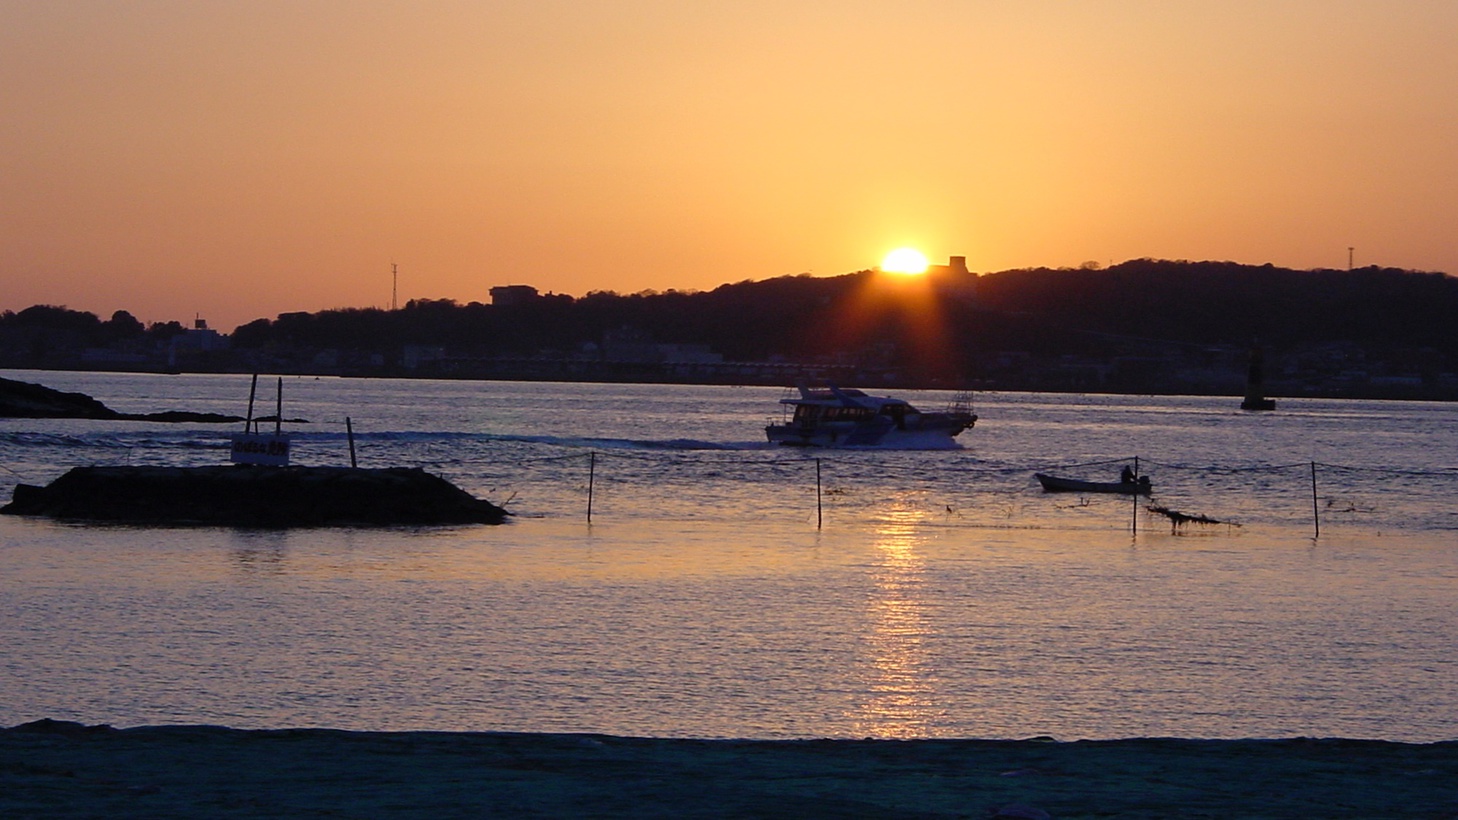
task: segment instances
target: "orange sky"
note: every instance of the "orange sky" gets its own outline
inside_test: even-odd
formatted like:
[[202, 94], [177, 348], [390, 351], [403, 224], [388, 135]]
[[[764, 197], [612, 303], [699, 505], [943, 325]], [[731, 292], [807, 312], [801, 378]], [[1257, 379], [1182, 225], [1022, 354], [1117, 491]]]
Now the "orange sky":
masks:
[[876, 265], [889, 248], [911, 244], [938, 262], [955, 253], [977, 271], [1146, 257], [1229, 260], [1305, 268], [1369, 263], [1458, 273], [1458, 3], [1381, 0], [1118, 2], [875, 2], [835, 1], [371, 2], [367, 0], [0, 0], [0, 309], [55, 303], [103, 315], [126, 308], [145, 321], [205, 317], [220, 329], [287, 311], [390, 304], [390, 263], [400, 265], [399, 297], [488, 301], [489, 287], [517, 282], [579, 296], [591, 290], [696, 289], [792, 273], [838, 274]]

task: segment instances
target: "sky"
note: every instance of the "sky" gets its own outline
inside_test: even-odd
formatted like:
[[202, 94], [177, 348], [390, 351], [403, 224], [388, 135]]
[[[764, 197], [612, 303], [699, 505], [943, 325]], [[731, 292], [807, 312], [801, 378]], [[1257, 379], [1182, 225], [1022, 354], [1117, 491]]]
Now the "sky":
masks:
[[204, 318], [221, 330], [284, 312], [398, 305], [415, 298], [489, 302], [490, 287], [517, 283], [578, 297], [592, 291], [697, 290], [790, 274], [835, 275], [874, 267], [894, 247], [917, 247], [935, 263], [960, 254], [974, 272], [1158, 257], [1336, 269], [1353, 262], [1458, 274], [1458, 4], [1449, 0], [889, 1], [428, 0], [0, 0], [0, 310], [50, 303], [108, 316], [126, 309], [145, 322]]

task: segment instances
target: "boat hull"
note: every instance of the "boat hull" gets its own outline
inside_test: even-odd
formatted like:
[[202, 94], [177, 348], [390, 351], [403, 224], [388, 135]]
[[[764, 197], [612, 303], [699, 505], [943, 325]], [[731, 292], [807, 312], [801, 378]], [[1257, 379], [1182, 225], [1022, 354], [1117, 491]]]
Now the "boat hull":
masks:
[[940, 449], [954, 449], [960, 447], [955, 437], [975, 424], [976, 416], [969, 414], [924, 414], [917, 425], [899, 427], [888, 418], [878, 417], [870, 421], [858, 423], [825, 423], [809, 426], [791, 423], [767, 425], [766, 432], [769, 442], [778, 445], [829, 448]]

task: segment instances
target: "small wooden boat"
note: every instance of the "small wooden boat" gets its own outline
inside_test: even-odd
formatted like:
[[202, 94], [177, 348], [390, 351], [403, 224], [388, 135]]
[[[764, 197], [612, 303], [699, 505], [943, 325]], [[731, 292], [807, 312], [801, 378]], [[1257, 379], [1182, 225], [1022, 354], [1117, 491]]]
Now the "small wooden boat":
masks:
[[1077, 492], [1134, 495], [1150, 495], [1152, 490], [1150, 479], [1145, 475], [1136, 481], [1097, 482], [1065, 478], [1035, 472], [1035, 476], [1046, 492]]

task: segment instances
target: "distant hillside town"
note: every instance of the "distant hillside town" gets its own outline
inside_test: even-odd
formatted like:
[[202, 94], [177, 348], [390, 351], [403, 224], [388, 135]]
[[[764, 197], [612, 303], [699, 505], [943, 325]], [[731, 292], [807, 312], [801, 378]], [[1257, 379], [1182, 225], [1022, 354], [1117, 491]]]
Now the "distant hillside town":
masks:
[[92, 314], [44, 305], [0, 313], [0, 368], [168, 372], [221, 372], [484, 379], [769, 384], [830, 381], [854, 386], [1241, 395], [1253, 354], [1260, 353], [1267, 394], [1458, 400], [1458, 279], [1443, 274], [1380, 268], [1297, 270], [1222, 262], [1134, 260], [1116, 265], [974, 273], [959, 256], [916, 277], [869, 270], [831, 277], [791, 276], [727, 284], [709, 291], [591, 292], [581, 298], [542, 292], [529, 284], [507, 283], [488, 288], [487, 302], [417, 299], [396, 310], [354, 308], [280, 314], [220, 334], [199, 317], [189, 326], [172, 321], [145, 326], [123, 310], [104, 320]]

